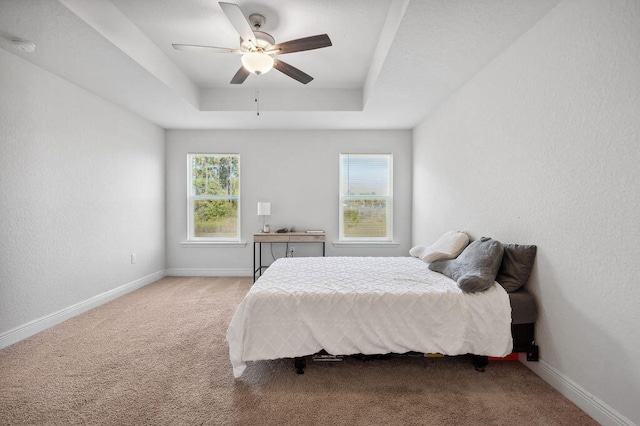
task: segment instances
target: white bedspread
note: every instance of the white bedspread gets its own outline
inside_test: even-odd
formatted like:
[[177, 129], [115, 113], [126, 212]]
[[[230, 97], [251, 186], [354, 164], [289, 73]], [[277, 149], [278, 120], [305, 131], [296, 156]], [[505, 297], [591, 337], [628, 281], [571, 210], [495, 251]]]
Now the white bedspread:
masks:
[[411, 257], [322, 257], [318, 258], [286, 258], [278, 260], [258, 279], [239, 306], [228, 328], [227, 337], [234, 376], [239, 378], [245, 370], [247, 361], [275, 359], [311, 355], [323, 349], [335, 355], [401, 353], [412, 351], [450, 355], [471, 354], [502, 357], [512, 351], [511, 324], [511, 309], [507, 292], [497, 283], [487, 291], [473, 294], [463, 293], [454, 281], [429, 269], [426, 263]]

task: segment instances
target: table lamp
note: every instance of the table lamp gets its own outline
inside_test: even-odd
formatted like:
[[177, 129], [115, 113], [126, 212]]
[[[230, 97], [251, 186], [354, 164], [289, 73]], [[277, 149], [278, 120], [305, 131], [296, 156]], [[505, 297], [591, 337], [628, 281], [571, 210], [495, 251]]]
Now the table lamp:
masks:
[[257, 212], [258, 216], [263, 216], [263, 228], [262, 232], [266, 233], [270, 231], [270, 225], [266, 223], [266, 216], [269, 216], [271, 212], [271, 203], [269, 202], [258, 202], [257, 207]]

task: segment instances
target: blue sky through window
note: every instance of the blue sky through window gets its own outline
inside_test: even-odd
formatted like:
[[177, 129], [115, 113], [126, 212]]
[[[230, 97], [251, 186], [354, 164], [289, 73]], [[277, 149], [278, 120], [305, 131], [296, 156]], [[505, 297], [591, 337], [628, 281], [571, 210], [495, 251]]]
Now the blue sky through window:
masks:
[[344, 154], [342, 157], [342, 195], [389, 195], [389, 190], [390, 160], [390, 155], [366, 155]]

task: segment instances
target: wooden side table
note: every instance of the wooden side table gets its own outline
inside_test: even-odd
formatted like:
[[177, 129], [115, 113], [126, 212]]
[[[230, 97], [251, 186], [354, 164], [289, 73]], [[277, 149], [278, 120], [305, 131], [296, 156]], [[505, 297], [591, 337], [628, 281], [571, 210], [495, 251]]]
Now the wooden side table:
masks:
[[[268, 233], [256, 233], [253, 235], [254, 245], [253, 267], [254, 273], [254, 283], [257, 279], [258, 275], [262, 275], [262, 272], [267, 266], [262, 265], [262, 243], [322, 243], [322, 256], [325, 257], [325, 233], [292, 232], [282, 233], [270, 232]], [[256, 267], [256, 247], [258, 247], [258, 262]]]

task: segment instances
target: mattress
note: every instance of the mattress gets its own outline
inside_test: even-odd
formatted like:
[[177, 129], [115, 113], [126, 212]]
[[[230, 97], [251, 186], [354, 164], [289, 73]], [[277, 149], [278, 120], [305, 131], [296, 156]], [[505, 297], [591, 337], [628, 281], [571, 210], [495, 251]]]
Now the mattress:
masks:
[[486, 291], [470, 294], [462, 292], [454, 281], [441, 274], [431, 271], [426, 263], [411, 257], [321, 257], [315, 258], [285, 258], [276, 260], [251, 288], [237, 309], [227, 330], [227, 339], [234, 376], [239, 378], [250, 361], [306, 356], [324, 350], [333, 355], [401, 353], [410, 351], [451, 355], [471, 354], [503, 357], [512, 351], [511, 324], [511, 309], [508, 295], [498, 283]]

